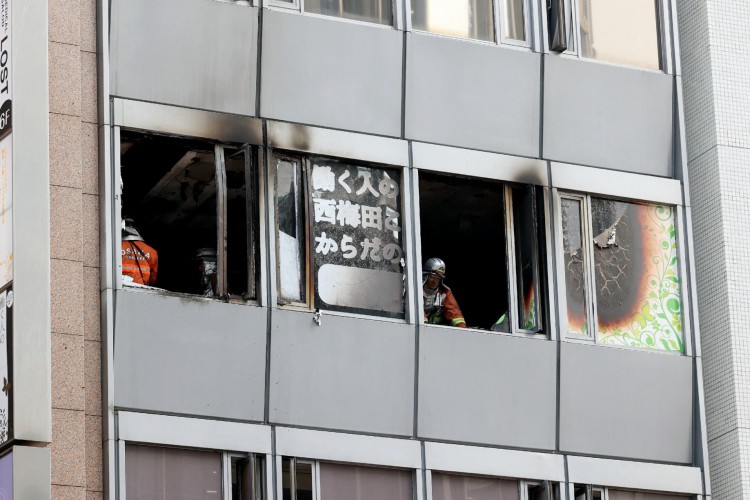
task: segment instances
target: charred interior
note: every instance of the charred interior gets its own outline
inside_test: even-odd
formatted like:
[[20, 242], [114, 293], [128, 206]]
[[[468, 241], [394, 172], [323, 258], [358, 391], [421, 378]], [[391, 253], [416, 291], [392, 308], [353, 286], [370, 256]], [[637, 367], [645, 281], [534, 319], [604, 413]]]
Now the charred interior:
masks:
[[446, 275], [445, 284], [453, 293], [470, 328], [490, 329], [500, 317], [508, 312], [508, 291], [506, 233], [502, 183], [420, 172], [419, 188], [422, 260], [439, 256], [446, 264]]
[[217, 242], [225, 238], [219, 234], [219, 211], [225, 211], [227, 294], [241, 296], [248, 292], [248, 272], [250, 257], [248, 250], [248, 213], [252, 213], [248, 201], [244, 150], [225, 149], [226, 199], [223, 206], [218, 203], [217, 172], [215, 146], [210, 143], [123, 131], [121, 139], [122, 217], [131, 219], [144, 241], [158, 252], [158, 276], [154, 287], [170, 291], [211, 296], [218, 295], [217, 280], [218, 259]]

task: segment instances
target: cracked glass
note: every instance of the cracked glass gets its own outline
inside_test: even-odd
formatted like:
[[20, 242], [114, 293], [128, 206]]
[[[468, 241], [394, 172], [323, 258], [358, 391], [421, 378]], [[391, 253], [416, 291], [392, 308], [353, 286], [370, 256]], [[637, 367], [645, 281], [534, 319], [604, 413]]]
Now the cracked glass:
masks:
[[590, 335], [587, 320], [586, 284], [584, 260], [582, 213], [582, 200], [562, 198], [561, 202], [564, 261], [564, 266], [567, 312], [567, 332], [578, 335]]
[[596, 198], [591, 199], [594, 277], [597, 311], [598, 342], [607, 344], [682, 352], [682, 314], [679, 273], [673, 208], [668, 206], [639, 204]]

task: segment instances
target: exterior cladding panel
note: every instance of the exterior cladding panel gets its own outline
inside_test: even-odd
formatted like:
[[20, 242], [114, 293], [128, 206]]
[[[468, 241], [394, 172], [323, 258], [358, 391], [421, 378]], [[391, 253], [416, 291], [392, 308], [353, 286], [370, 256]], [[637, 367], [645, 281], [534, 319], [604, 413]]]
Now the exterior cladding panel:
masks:
[[563, 343], [561, 352], [560, 383], [560, 449], [564, 452], [675, 463], [691, 464], [693, 456], [692, 440], [693, 416], [693, 361], [690, 357], [599, 346]]
[[264, 413], [266, 333], [267, 311], [257, 307], [227, 304], [123, 290], [116, 293], [115, 342], [115, 405], [122, 408], [262, 422]]
[[258, 9], [229, 3], [203, 0], [113, 0], [111, 4], [111, 91], [113, 96], [250, 116], [255, 114], [256, 97]]
[[263, 22], [263, 40], [261, 74], [261, 113], [262, 117], [340, 129], [397, 137], [401, 135], [402, 65], [403, 34], [398, 31], [270, 10], [265, 10]]
[[407, 38], [406, 85], [406, 138], [426, 142], [532, 157], [539, 157], [540, 75], [540, 54], [478, 44], [424, 34], [408, 33]]
[[555, 450], [556, 410], [555, 406], [556, 378], [556, 346], [554, 342], [424, 326], [420, 334], [419, 417], [418, 435], [422, 438], [544, 450]]
[[545, 56], [543, 158], [551, 160], [666, 177], [673, 176], [673, 77], [665, 74], [615, 66], [594, 62], [567, 59], [556, 56]]
[[269, 404], [269, 420], [273, 423], [381, 434], [411, 436], [413, 431], [414, 401], [414, 326], [390, 322], [324, 315], [320, 327], [312, 321], [312, 313], [274, 310], [272, 317], [271, 366]]

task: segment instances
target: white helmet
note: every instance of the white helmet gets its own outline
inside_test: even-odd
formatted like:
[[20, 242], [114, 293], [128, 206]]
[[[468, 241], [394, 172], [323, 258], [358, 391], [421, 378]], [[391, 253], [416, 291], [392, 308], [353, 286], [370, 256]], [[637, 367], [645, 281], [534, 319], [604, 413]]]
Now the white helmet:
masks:
[[446, 266], [443, 260], [439, 258], [430, 258], [424, 263], [423, 268], [423, 273], [433, 273], [437, 274], [443, 278], [445, 277], [446, 270]]
[[123, 241], [143, 241], [143, 239], [138, 231], [133, 224], [133, 220], [128, 218], [122, 219], [122, 232], [121, 236]]

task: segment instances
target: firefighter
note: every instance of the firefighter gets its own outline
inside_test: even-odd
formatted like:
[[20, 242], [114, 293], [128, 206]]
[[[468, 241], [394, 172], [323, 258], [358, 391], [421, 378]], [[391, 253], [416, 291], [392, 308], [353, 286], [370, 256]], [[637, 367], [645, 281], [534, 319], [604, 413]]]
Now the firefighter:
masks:
[[132, 219], [123, 219], [122, 232], [122, 266], [123, 282], [144, 285], [154, 285], [157, 279], [158, 263], [158, 256], [156, 250], [144, 242], [140, 234], [133, 224]]
[[434, 324], [445, 324], [463, 328], [467, 327], [464, 317], [452, 292], [443, 282], [445, 275], [445, 264], [440, 258], [430, 258], [425, 263], [423, 267], [424, 322]]

